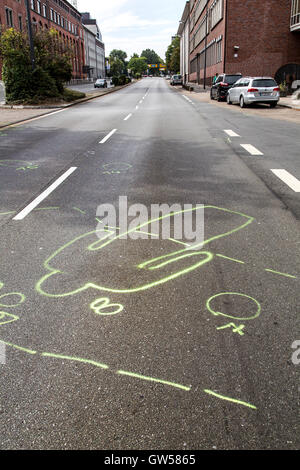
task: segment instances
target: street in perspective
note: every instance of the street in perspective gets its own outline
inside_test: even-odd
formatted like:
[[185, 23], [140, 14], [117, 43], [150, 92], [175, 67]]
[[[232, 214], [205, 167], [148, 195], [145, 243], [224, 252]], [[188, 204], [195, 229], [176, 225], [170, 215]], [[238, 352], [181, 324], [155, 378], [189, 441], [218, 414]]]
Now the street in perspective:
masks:
[[299, 450], [300, 360], [300, 226], [300, 0], [272, 0], [244, 2], [229, 0], [134, 1], [0, 0], [0, 363], [0, 450], [94, 450], [107, 452], [104, 463], [128, 466], [198, 464], [198, 451], [253, 450]]

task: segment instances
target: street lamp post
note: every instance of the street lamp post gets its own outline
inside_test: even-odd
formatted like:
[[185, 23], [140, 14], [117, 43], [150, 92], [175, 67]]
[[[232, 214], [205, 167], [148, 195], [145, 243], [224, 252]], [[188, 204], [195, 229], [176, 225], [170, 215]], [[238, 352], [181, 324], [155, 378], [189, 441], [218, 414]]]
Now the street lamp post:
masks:
[[208, 27], [208, 8], [209, 0], [207, 0], [206, 9], [206, 24], [205, 29], [206, 27], [205, 36], [205, 48], [204, 65], [204, 77], [203, 88], [206, 89], [206, 77], [207, 59], [207, 45]]
[[34, 48], [33, 37], [31, 20], [30, 9], [29, 0], [25, 0], [27, 14], [28, 32], [30, 48], [30, 54], [32, 66], [32, 69], [35, 70], [35, 57]]

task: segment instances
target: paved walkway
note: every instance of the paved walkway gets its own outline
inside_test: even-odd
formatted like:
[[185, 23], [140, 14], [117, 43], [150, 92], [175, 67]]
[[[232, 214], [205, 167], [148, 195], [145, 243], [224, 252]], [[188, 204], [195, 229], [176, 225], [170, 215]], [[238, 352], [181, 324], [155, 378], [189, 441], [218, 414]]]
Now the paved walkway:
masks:
[[36, 117], [46, 114], [50, 112], [55, 111], [55, 109], [6, 109], [0, 108], [0, 128], [5, 126]]

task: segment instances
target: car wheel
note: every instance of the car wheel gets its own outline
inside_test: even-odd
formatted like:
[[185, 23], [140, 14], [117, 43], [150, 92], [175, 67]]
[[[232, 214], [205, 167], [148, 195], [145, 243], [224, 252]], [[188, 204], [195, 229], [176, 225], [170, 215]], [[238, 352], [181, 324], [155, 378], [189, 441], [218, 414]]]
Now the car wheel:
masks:
[[230, 105], [232, 104], [232, 101], [230, 100], [230, 96], [228, 92], [227, 97], [227, 104]]
[[270, 107], [273, 108], [275, 108], [277, 106], [278, 102], [272, 102], [271, 104], [270, 102]]
[[241, 96], [239, 102], [240, 102], [240, 106], [241, 108], [245, 108], [246, 107], [245, 103], [244, 98], [245, 97]]
[[213, 100], [214, 99], [213, 94], [211, 89], [210, 95], [210, 99]]
[[217, 92], [217, 101], [220, 102], [222, 101], [222, 99], [219, 92]]

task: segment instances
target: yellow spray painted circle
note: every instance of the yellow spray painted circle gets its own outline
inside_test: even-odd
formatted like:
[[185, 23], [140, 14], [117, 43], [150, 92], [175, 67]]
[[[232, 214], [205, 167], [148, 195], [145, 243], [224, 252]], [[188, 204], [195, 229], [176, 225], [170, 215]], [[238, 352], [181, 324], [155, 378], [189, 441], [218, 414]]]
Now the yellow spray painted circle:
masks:
[[[238, 293], [234, 292], [223, 292], [225, 293], [220, 293], [213, 296], [207, 300], [206, 306], [210, 313], [211, 313], [216, 316], [222, 316], [237, 320], [246, 321], [255, 319], [259, 317], [261, 313], [261, 306], [259, 302], [255, 299], [245, 294]], [[250, 300], [255, 303], [257, 308], [256, 312], [253, 316], [249, 317], [239, 317], [231, 315], [226, 314], [212, 309], [211, 304], [213, 300], [222, 296], [236, 296], [243, 297]]]
[[[5, 307], [7, 308], [16, 307], [20, 305], [24, 302], [26, 298], [24, 294], [18, 293], [13, 292], [13, 293], [4, 294], [0, 296], [0, 308]], [[13, 296], [19, 297], [20, 300], [17, 303], [13, 304], [8, 304], [2, 303], [1, 299], [8, 297], [10, 297]]]

